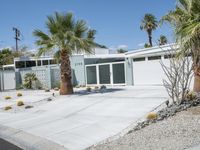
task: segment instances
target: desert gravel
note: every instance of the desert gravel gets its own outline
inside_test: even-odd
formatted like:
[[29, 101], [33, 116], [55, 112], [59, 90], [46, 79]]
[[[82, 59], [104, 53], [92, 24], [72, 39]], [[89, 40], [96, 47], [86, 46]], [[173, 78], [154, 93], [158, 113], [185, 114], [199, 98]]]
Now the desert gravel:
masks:
[[88, 150], [180, 150], [187, 149], [196, 145], [200, 144], [200, 107], [194, 107], [196, 108], [191, 108], [186, 111], [181, 112], [177, 113], [177, 115], [156, 123], [148, 126], [140, 130], [136, 131], [135, 131], [120, 138], [115, 140], [111, 140], [106, 142], [105, 141], [98, 144], [87, 149]]

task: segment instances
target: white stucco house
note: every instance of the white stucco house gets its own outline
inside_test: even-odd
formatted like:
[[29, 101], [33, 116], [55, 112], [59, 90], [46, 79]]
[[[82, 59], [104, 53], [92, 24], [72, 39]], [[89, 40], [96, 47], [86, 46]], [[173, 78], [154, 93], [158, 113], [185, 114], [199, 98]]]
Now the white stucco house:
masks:
[[[153, 85], [162, 85], [165, 76], [160, 64], [160, 60], [164, 63], [169, 64], [169, 58], [171, 57], [168, 52], [171, 51], [173, 52], [179, 48], [176, 44], [166, 44], [168, 45], [158, 46], [142, 49], [132, 50], [126, 53], [121, 54], [117, 54], [109, 49], [96, 49], [93, 54], [74, 54], [71, 58], [71, 65], [73, 72], [73, 85], [85, 85], [89, 86], [96, 85]], [[44, 85], [50, 88], [55, 87], [60, 80], [60, 76], [59, 66], [52, 57], [28, 58], [16, 58], [13, 71], [14, 75], [14, 79], [9, 79], [10, 83], [14, 81], [16, 86], [22, 84], [24, 75], [29, 72], [34, 72], [38, 77]], [[2, 80], [2, 72], [0, 75], [1, 83], [7, 84]], [[5, 76], [6, 71], [3, 75]]]

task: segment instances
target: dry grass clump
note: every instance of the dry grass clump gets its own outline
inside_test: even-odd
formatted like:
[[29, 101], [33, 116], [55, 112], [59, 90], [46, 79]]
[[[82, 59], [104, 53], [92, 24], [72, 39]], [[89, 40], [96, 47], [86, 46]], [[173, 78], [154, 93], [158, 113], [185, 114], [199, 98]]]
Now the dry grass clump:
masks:
[[12, 107], [11, 106], [7, 106], [3, 109], [6, 111], [12, 109]]
[[149, 120], [153, 120], [157, 118], [157, 113], [153, 112], [149, 112], [151, 113], [148, 113], [146, 118]]
[[11, 99], [11, 96], [5, 96], [5, 100], [7, 100]]
[[17, 106], [23, 106], [24, 104], [24, 102], [22, 101], [18, 101], [17, 104]]
[[186, 96], [187, 99], [190, 100], [194, 100], [196, 97], [196, 93], [192, 91], [189, 91]]
[[22, 93], [17, 93], [18, 98], [19, 97], [23, 96]]

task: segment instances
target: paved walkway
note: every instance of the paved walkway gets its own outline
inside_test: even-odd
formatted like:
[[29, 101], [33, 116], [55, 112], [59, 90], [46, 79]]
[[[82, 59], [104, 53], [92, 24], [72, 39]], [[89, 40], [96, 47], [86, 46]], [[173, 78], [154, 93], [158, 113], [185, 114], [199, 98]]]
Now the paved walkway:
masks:
[[0, 124], [13, 128], [22, 130], [31, 134], [42, 137], [55, 142], [66, 147], [71, 150], [77, 150], [86, 148], [92, 145], [118, 133], [122, 130], [154, 108], [166, 100], [166, 96], [167, 96], [163, 87], [120, 87], [109, 91], [105, 93], [87, 94], [78, 94], [67, 96], [58, 96], [55, 101], [50, 102], [41, 106], [31, 109], [27, 111], [16, 113], [0, 113]]

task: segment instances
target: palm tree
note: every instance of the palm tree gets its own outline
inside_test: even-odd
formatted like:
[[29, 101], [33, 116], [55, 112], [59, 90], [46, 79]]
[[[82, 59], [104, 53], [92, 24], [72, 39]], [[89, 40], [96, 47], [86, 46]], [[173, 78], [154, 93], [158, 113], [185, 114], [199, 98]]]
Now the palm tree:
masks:
[[167, 44], [168, 41], [166, 36], [162, 35], [161, 35], [158, 41], [159, 41], [159, 45], [163, 45]]
[[24, 82], [25, 80], [24, 86], [29, 89], [30, 89], [34, 88], [32, 86], [33, 82], [38, 80], [35, 74], [33, 73], [27, 73], [26, 75], [25, 73]]
[[140, 26], [140, 27], [141, 30], [145, 30], [147, 32], [149, 40], [149, 45], [152, 47], [153, 46], [152, 41], [152, 31], [156, 29], [158, 27], [158, 23], [154, 15], [150, 14], [145, 14], [145, 15]]
[[162, 21], [166, 21], [170, 23], [175, 29], [176, 39], [178, 43], [180, 46], [180, 50], [179, 54], [182, 54], [183, 57], [186, 54], [191, 53], [192, 55], [193, 64], [194, 78], [194, 85], [193, 90], [196, 92], [200, 92], [200, 1], [198, 0], [178, 0], [177, 6], [176, 6], [175, 10], [171, 11], [165, 16], [162, 19]]
[[73, 53], [85, 51], [84, 52], [90, 53], [95, 45], [95, 43], [93, 42], [96, 31], [94, 30], [89, 30], [87, 26], [85, 21], [81, 20], [75, 20], [72, 13], [68, 13], [62, 14], [56, 12], [54, 15], [50, 16], [47, 17], [47, 20], [46, 25], [49, 33], [45, 33], [40, 30], [36, 30], [32, 33], [38, 38], [36, 42], [37, 45], [40, 46], [38, 54], [41, 55], [50, 50], [58, 50], [59, 58], [61, 64], [60, 66], [61, 82], [60, 89], [60, 93], [61, 95], [72, 94], [73, 92], [73, 87], [71, 81], [72, 77], [71, 76], [71, 72], [70, 57]]

